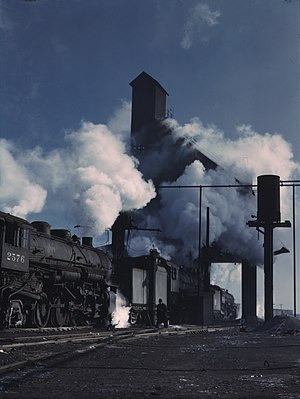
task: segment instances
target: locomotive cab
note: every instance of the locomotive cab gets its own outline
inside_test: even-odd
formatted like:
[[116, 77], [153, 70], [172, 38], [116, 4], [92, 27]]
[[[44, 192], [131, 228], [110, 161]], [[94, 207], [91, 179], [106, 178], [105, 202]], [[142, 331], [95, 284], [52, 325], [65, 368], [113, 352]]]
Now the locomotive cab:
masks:
[[0, 227], [1, 263], [1, 269], [6, 269], [24, 272], [29, 271], [29, 244], [30, 226], [26, 221], [20, 218], [13, 217], [4, 214], [4, 216], [0, 215]]
[[20, 296], [14, 295], [14, 293], [20, 291], [20, 287], [24, 283], [23, 276], [28, 274], [29, 270], [29, 250], [30, 228], [29, 223], [22, 219], [11, 215], [0, 212], [0, 295], [1, 299], [0, 306], [0, 328], [14, 326], [25, 326], [26, 318], [23, 302]]

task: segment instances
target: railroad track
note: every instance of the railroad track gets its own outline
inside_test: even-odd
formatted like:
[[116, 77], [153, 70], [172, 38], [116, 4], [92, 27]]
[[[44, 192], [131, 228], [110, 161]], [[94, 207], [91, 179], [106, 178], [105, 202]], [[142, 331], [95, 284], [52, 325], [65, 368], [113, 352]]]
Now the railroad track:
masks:
[[6, 354], [13, 354], [12, 359], [0, 365], [0, 376], [9, 373], [22, 371], [21, 376], [24, 377], [24, 370], [29, 369], [43, 365], [55, 364], [72, 360], [95, 349], [110, 345], [118, 342], [150, 337], [155, 335], [194, 334], [205, 332], [211, 332], [223, 330], [228, 328], [204, 327], [199, 327], [192, 326], [188, 327], [170, 327], [166, 329], [142, 328], [116, 329], [113, 331], [100, 331], [88, 329], [70, 329], [54, 331], [43, 329], [34, 332], [28, 331], [29, 335], [16, 336], [8, 338], [6, 336], [6, 342], [0, 341], [0, 358]]

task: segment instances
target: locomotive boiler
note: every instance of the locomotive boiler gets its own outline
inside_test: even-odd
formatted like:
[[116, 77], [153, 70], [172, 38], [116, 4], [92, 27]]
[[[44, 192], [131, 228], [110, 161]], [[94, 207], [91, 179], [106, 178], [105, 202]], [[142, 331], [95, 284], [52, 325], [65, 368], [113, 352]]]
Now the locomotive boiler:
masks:
[[50, 325], [58, 326], [96, 322], [100, 324], [107, 322], [115, 300], [115, 287], [108, 284], [112, 268], [112, 262], [104, 252], [92, 246], [92, 239], [88, 237], [83, 238], [82, 243], [67, 230], [50, 230], [50, 225], [45, 222], [36, 222], [30, 223], [25, 220], [0, 211], [0, 323], [1, 327], [10, 327], [32, 325], [39, 327]]

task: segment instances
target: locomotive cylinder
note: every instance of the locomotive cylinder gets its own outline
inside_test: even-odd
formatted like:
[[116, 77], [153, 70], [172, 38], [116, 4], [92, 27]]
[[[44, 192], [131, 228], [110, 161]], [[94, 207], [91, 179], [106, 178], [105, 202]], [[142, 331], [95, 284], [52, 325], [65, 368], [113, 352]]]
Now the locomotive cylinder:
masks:
[[81, 273], [74, 271], [69, 271], [61, 270], [63, 271], [58, 271], [56, 275], [55, 276], [55, 281], [58, 282], [73, 282], [80, 281], [81, 279]]

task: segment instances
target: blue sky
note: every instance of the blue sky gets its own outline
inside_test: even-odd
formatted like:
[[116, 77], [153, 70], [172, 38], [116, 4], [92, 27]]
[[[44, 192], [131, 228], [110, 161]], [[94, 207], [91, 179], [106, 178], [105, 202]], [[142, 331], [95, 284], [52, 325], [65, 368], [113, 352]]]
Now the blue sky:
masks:
[[25, 146], [41, 145], [51, 148], [58, 146], [65, 130], [77, 128], [82, 119], [98, 123], [106, 123], [121, 99], [131, 100], [131, 90], [129, 82], [144, 70], [157, 79], [169, 93], [168, 105], [173, 108], [175, 118], [182, 124], [194, 117], [199, 117], [205, 124], [214, 123], [230, 137], [236, 134], [235, 126], [243, 124], [250, 125], [259, 132], [279, 133], [292, 144], [296, 159], [300, 161], [299, 126], [300, 91], [299, 86], [299, 1], [269, 0], [214, 0], [203, 2], [191, 0], [111, 0], [38, 0], [34, 1], [2, 0], [0, 9], [1, 49], [1, 137], [15, 138]]
[[[123, 145], [109, 135], [107, 127], [111, 129], [116, 139], [129, 129], [131, 89], [128, 83], [144, 70], [159, 81], [169, 94], [168, 104], [178, 124], [175, 130], [181, 133], [183, 124], [203, 134], [198, 146], [209, 156], [217, 154], [218, 161], [246, 164], [252, 172], [277, 174], [299, 179], [300, 145], [300, 77], [299, 73], [300, 59], [300, 0], [43, 0], [0, 0], [0, 138], [4, 139], [0, 156], [0, 209], [18, 213], [29, 220], [40, 219], [49, 221], [54, 227], [66, 227], [81, 223], [77, 216], [87, 212], [90, 221], [91, 213], [77, 207], [87, 201], [94, 206], [93, 211], [104, 216], [97, 226], [101, 229], [110, 226], [120, 209], [133, 209], [141, 207], [153, 196], [153, 186], [143, 181], [132, 162], [124, 153]], [[291, 279], [292, 253], [277, 264], [275, 301], [291, 308]], [[278, 235], [275, 247], [285, 245], [291, 249], [291, 234]], [[291, 218], [290, 196], [282, 207], [283, 219]], [[126, 187], [121, 187], [120, 176], [121, 168]], [[105, 217], [113, 207], [114, 211], [105, 222]], [[107, 199], [99, 205], [95, 198]], [[99, 180], [105, 189], [99, 193]], [[196, 182], [186, 179], [185, 184], [192, 184]], [[70, 197], [76, 206], [70, 206]]]

